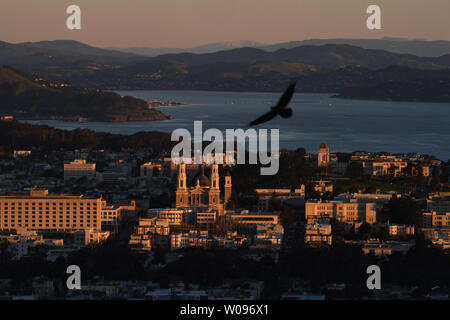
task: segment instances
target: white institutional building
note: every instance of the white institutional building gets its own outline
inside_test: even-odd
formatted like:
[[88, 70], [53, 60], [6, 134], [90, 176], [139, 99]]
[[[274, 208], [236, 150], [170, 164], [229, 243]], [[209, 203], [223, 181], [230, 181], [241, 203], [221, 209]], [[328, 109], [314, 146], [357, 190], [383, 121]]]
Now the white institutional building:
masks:
[[67, 164], [64, 164], [64, 180], [77, 179], [82, 178], [80, 177], [94, 178], [95, 176], [96, 168], [96, 164], [94, 163], [87, 163], [86, 160], [76, 159], [74, 161]]
[[371, 224], [376, 223], [377, 217], [377, 204], [370, 202], [359, 202], [355, 199], [351, 199], [346, 201], [331, 201], [311, 200], [306, 202], [305, 207], [305, 218], [308, 219], [335, 218], [341, 222], [353, 223], [358, 221]]

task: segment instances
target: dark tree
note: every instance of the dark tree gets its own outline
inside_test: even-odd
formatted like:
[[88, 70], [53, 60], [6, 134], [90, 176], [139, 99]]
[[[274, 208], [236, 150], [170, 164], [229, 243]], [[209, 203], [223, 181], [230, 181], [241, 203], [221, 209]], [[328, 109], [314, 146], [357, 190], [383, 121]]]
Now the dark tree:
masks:
[[390, 201], [384, 206], [383, 211], [383, 216], [384, 220], [389, 220], [389, 222], [410, 225], [414, 225], [419, 228], [421, 221], [421, 215], [420, 217], [421, 210], [419, 206], [412, 198], [408, 197], [402, 197], [400, 198], [395, 195], [394, 194]]

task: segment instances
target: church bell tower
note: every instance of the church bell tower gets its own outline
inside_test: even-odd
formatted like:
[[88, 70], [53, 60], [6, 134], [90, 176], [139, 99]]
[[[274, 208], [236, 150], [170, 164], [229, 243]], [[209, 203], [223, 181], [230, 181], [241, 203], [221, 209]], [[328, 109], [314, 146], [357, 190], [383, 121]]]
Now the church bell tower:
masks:
[[217, 207], [220, 203], [220, 196], [219, 179], [218, 164], [212, 164], [211, 167], [210, 183], [209, 198], [209, 206], [212, 207]]
[[185, 163], [181, 163], [180, 165], [179, 163], [178, 184], [176, 194], [176, 207], [184, 207], [189, 206], [189, 194], [186, 183], [187, 178], [186, 177], [186, 167]]

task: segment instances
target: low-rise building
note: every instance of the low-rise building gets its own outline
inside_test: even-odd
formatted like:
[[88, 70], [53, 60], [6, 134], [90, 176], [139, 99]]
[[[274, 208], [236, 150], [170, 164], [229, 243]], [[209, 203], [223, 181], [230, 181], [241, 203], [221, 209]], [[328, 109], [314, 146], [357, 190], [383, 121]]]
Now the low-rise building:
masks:
[[250, 213], [246, 210], [242, 210], [244, 211], [226, 214], [227, 218], [232, 220], [234, 223], [243, 224], [279, 224], [279, 213], [266, 212], [256, 213]]
[[161, 219], [157, 217], [152, 217], [154, 218], [140, 218], [139, 221], [136, 232], [138, 234], [147, 234], [149, 233], [154, 234], [165, 235], [169, 235], [170, 231], [170, 227], [171, 223], [168, 219]]
[[170, 235], [170, 246], [172, 250], [189, 247], [195, 246], [196, 247], [200, 246], [205, 247], [207, 246], [208, 238], [208, 230], [191, 230], [188, 232], [175, 232]]
[[415, 234], [415, 230], [414, 226], [401, 225], [397, 224], [389, 224], [388, 227], [388, 231], [390, 236], [406, 236], [413, 235]]
[[196, 223], [199, 224], [212, 224], [216, 223], [216, 212], [214, 211], [207, 211], [205, 212], [197, 212], [196, 215]]
[[307, 224], [305, 228], [305, 243], [312, 246], [323, 245], [332, 245], [332, 229], [331, 225], [328, 221], [324, 220], [316, 220], [310, 219]]
[[151, 234], [132, 234], [131, 236], [130, 234], [130, 239], [128, 244], [133, 248], [136, 248], [140, 250], [144, 250], [147, 251], [152, 250], [152, 241], [153, 235]]
[[422, 215], [422, 226], [425, 228], [446, 227], [450, 227], [450, 212], [444, 213], [440, 213], [433, 211], [435, 212], [423, 212]]
[[312, 184], [315, 191], [322, 195], [328, 192], [332, 193], [333, 191], [333, 184], [331, 181], [319, 180], [317, 181], [313, 181]]
[[101, 221], [102, 229], [105, 230], [112, 230], [117, 224], [121, 216], [121, 211], [120, 207], [112, 205], [104, 204], [103, 203], [101, 210]]
[[362, 249], [365, 254], [372, 254], [378, 256], [384, 256], [391, 255], [392, 253], [392, 249], [390, 245], [385, 243], [369, 242], [362, 244]]
[[305, 219], [334, 218], [341, 222], [346, 222], [346, 223], [359, 221], [371, 224], [376, 223], [377, 219], [377, 207], [376, 203], [368, 202], [361, 202], [355, 199], [333, 201], [311, 200], [306, 202], [305, 207]]
[[283, 240], [284, 230], [283, 225], [277, 224], [275, 225], [256, 225], [256, 231], [253, 240], [254, 244], [257, 246], [261, 244], [266, 244], [266, 247], [269, 247], [270, 249], [279, 250], [281, 249], [282, 242]]
[[434, 245], [438, 245], [444, 248], [445, 249], [449, 249], [450, 247], [450, 228], [424, 228], [420, 230], [423, 234], [426, 240], [430, 240]]
[[380, 208], [385, 204], [391, 200], [394, 195], [398, 197], [398, 198], [402, 198], [400, 194], [390, 193], [351, 193], [349, 194], [339, 194], [336, 198], [335, 196], [334, 200], [340, 200], [347, 201], [353, 199], [357, 201], [362, 203], [367, 202], [376, 203]]
[[142, 164], [140, 167], [140, 176], [144, 178], [151, 178], [155, 176], [163, 175], [164, 173], [162, 169], [163, 169], [163, 167], [162, 163], [149, 162]]
[[98, 244], [108, 239], [110, 235], [110, 231], [101, 231], [90, 229], [85, 229], [87, 230], [82, 230], [74, 232], [74, 243], [76, 246], [81, 247], [91, 244]]
[[438, 214], [445, 214], [449, 212], [450, 212], [450, 196], [432, 195], [434, 196], [430, 196], [427, 200], [427, 211], [430, 212], [435, 212]]
[[64, 180], [69, 180], [73, 179], [76, 180], [82, 177], [85, 177], [89, 179], [95, 178], [96, 168], [96, 164], [94, 163], [87, 163], [86, 160], [82, 159], [76, 159], [70, 163], [64, 164]]
[[264, 212], [270, 210], [270, 202], [272, 199], [283, 200], [295, 198], [304, 198], [305, 194], [305, 185], [301, 185], [299, 189], [294, 189], [293, 191], [290, 189], [255, 189], [258, 198], [258, 202], [256, 208], [258, 212]]
[[31, 155], [31, 150], [14, 150], [13, 153], [14, 158], [23, 158], [27, 157]]
[[155, 216], [159, 219], [164, 219], [168, 221], [170, 225], [177, 225], [186, 224], [188, 223], [189, 215], [193, 213], [191, 209], [178, 208], [180, 209], [170, 208], [165, 209], [159, 208], [153, 208], [148, 210], [148, 215], [151, 216]]
[[395, 159], [392, 161], [376, 161], [370, 162], [369, 166], [367, 167], [370, 172], [371, 175], [386, 175], [399, 176], [402, 172], [407, 166], [407, 162]]

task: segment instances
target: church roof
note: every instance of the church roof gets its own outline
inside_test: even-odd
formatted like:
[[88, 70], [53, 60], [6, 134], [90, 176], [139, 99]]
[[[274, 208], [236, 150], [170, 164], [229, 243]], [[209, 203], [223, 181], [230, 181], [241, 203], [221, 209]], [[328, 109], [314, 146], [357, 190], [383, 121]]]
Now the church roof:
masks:
[[208, 177], [205, 177], [207, 176], [203, 174], [198, 177], [200, 184], [200, 186], [205, 187], [209, 186], [210, 185], [210, 181]]
[[198, 180], [201, 187], [206, 187], [210, 186], [210, 182], [209, 178], [205, 175], [204, 171], [204, 167], [202, 165], [200, 174], [195, 177], [194, 176], [194, 181], [196, 184]]

